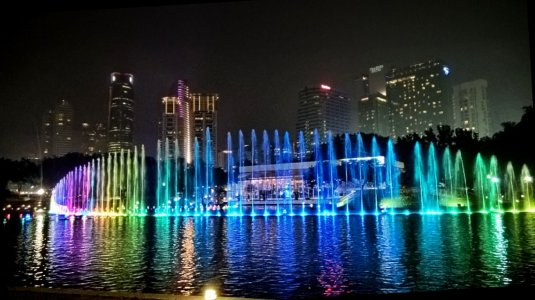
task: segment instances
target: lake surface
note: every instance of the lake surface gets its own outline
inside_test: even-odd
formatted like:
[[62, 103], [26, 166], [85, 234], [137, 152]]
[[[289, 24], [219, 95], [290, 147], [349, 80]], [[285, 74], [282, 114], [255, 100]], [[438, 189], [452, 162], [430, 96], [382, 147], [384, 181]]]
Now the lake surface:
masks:
[[535, 214], [531, 213], [505, 214], [413, 215], [272, 217], [101, 217], [83, 219], [59, 220], [45, 216], [38, 217], [29, 221], [11, 220], [3, 225], [2, 266], [8, 285], [13, 286], [80, 288], [94, 290], [169, 293], [198, 296], [206, 286], [215, 286], [222, 296], [277, 298], [300, 298], [338, 295], [442, 290], [476, 287], [535, 286]]

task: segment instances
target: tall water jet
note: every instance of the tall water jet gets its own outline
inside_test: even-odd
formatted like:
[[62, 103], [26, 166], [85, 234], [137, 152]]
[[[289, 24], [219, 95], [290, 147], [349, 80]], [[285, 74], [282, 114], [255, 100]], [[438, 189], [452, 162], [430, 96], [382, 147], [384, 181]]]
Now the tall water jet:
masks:
[[[118, 182], [118, 164], [119, 166], [118, 159], [118, 155], [121, 153], [116, 152], [114, 153], [113, 154], [113, 182], [112, 191], [113, 191], [112, 198], [111, 212], [115, 213], [117, 212], [117, 208], [118, 188], [119, 187]], [[75, 176], [79, 178], [80, 175], [79, 172]], [[77, 181], [79, 180], [78, 178]]]
[[[359, 162], [357, 159], [357, 169], [358, 167], [357, 173], [358, 179], [357, 179], [360, 192], [360, 214], [364, 214], [365, 210], [364, 205], [364, 191], [367, 180], [367, 164], [361, 161]], [[357, 134], [356, 152], [357, 158], [361, 158], [367, 155], [366, 153], [362, 137], [360, 133]]]
[[212, 189], [214, 185], [213, 175], [214, 163], [213, 164], [214, 159], [212, 156], [212, 149], [213, 149], [211, 136], [209, 127], [206, 128], [205, 141], [204, 153], [205, 159], [205, 172], [204, 183], [203, 181], [205, 187], [203, 196], [205, 208], [205, 214], [208, 208], [211, 203], [213, 204], [213, 196]]
[[[284, 196], [283, 200], [284, 204], [288, 206], [289, 215], [293, 215], [293, 188], [294, 190], [292, 179], [292, 170], [288, 167], [284, 167], [283, 182], [283, 186]], [[284, 142], [282, 152], [282, 161], [285, 166], [287, 166], [291, 164], [293, 160], [292, 152], [292, 148], [288, 132], [285, 132], [284, 138]]]
[[443, 198], [447, 199], [447, 201], [455, 200], [455, 195], [453, 190], [454, 182], [453, 161], [449, 147], [446, 147], [443, 154], [442, 161], [442, 177], [444, 181], [445, 191], [443, 194]]
[[427, 169], [427, 191], [429, 192], [428, 199], [431, 203], [429, 203], [429, 208], [431, 208], [433, 212], [440, 212], [439, 195], [438, 187], [439, 189], [438, 178], [438, 168], [437, 161], [434, 144], [431, 143], [428, 150]]
[[487, 193], [488, 180], [490, 179], [493, 181], [499, 178], [493, 178], [487, 175], [487, 171], [485, 163], [480, 153], [477, 153], [476, 160], [474, 170], [474, 187], [480, 208], [484, 212], [491, 208], [487, 206], [486, 200], [488, 196]]
[[327, 135], [328, 156], [329, 186], [329, 197], [331, 204], [331, 214], [334, 215], [336, 214], [336, 207], [335, 202], [336, 204], [335, 196], [334, 190], [335, 192], [335, 185], [337, 181], [337, 168], [336, 170], [337, 164], [336, 155], [333, 143], [333, 139], [332, 132], [328, 130]]
[[253, 129], [252, 128], [251, 135], [251, 181], [250, 179], [251, 184], [250, 185], [251, 189], [249, 193], [250, 194], [251, 202], [251, 215], [254, 216], [255, 214], [255, 209], [254, 204], [256, 196], [256, 193], [254, 189], [255, 185], [254, 183], [255, 177], [254, 169], [256, 156], [256, 146], [257, 142], [255, 130]]
[[164, 193], [165, 197], [164, 199], [165, 211], [164, 211], [166, 214], [169, 213], [170, 204], [170, 200], [171, 178], [171, 167], [170, 156], [169, 141], [166, 137], [165, 142], [165, 153], [164, 157], [165, 165], [164, 170], [165, 168], [165, 182]]
[[489, 171], [487, 178], [487, 183], [489, 187], [488, 190], [488, 201], [487, 205], [489, 210], [493, 211], [498, 210], [502, 210], [501, 199], [501, 195], [500, 176], [498, 162], [496, 156], [492, 155], [490, 160]]
[[[245, 162], [245, 144], [243, 134], [241, 130], [239, 130], [239, 139], [238, 158], [239, 170], [243, 170]], [[238, 178], [239, 182], [238, 193], [238, 212], [240, 216], [243, 215], [243, 203], [244, 191], [243, 182], [242, 178]]]
[[201, 212], [201, 191], [199, 190], [201, 187], [202, 182], [201, 181], [201, 169], [199, 151], [199, 143], [197, 137], [195, 137], [194, 142], [194, 182], [193, 180], [194, 188], [194, 200], [195, 198], [194, 214], [197, 215]]
[[455, 159], [454, 176], [454, 184], [456, 193], [454, 194], [455, 198], [458, 198], [457, 193], [461, 193], [461, 197], [464, 197], [465, 204], [467, 208], [467, 212], [471, 212], [471, 207], [469, 198], [468, 194], [468, 190], [465, 171], [464, 164], [462, 157], [461, 150], [457, 150]]
[[[161, 167], [162, 163], [161, 146], [161, 142], [159, 139], [157, 142], [157, 157], [156, 161], [157, 169], [157, 179], [156, 200], [156, 204], [155, 213], [159, 213], [160, 208], [161, 194], [163, 184]], [[109, 169], [108, 171], [108, 177], [109, 175]]]
[[517, 203], [518, 201], [516, 192], [516, 190], [517, 192], [515, 175], [512, 163], [510, 162], [509, 161], [506, 167], [505, 182], [505, 192], [506, 194], [505, 199], [511, 201], [512, 203], [511, 207], [514, 212], [518, 211], [517, 210]]
[[[136, 179], [136, 182], [140, 182], [140, 184], [138, 188], [140, 190], [140, 194], [139, 198], [140, 204], [139, 206], [140, 208], [144, 207], [145, 203], [145, 177], [146, 173], [145, 160], [145, 150], [144, 145], [141, 145], [140, 169], [141, 171], [138, 173], [140, 178]], [[145, 213], [148, 211], [146, 210], [143, 212]], [[137, 158], [136, 156], [136, 160], [137, 162]]]
[[372, 157], [374, 157], [372, 162], [373, 166], [374, 194], [374, 213], [377, 214], [379, 213], [379, 201], [382, 197], [382, 187], [383, 183], [382, 172], [380, 168], [378, 160], [375, 158], [380, 156], [380, 152], [378, 144], [375, 135], [372, 139]]
[[[302, 165], [305, 159], [306, 151], [304, 139], [304, 136], [302, 131], [299, 132], [298, 145], [298, 150], [299, 160]], [[302, 210], [301, 214], [305, 216], [305, 201], [307, 197], [305, 194], [305, 177], [303, 173], [303, 171], [301, 171], [301, 177], [303, 181], [301, 188]]]
[[269, 137], [266, 130], [264, 130], [263, 133], [263, 142], [262, 146], [263, 152], [264, 173], [263, 188], [264, 213], [265, 216], [269, 215], [268, 214], [267, 204], [267, 200], [270, 194], [269, 191], [268, 193], [270, 187], [267, 178], [268, 178], [267, 173], [268, 164], [269, 165], [271, 164], [270, 153], [270, 148]]
[[103, 157], [96, 158], [82, 165], [76, 167], [61, 179], [52, 190], [50, 201], [50, 213], [62, 215], [143, 215], [142, 206], [137, 204], [136, 198], [143, 200], [142, 195], [138, 196], [133, 192], [139, 190], [143, 182], [134, 175], [139, 166], [138, 157], [127, 151], [122, 153], [110, 154]]
[[526, 164], [522, 166], [520, 179], [521, 185], [521, 191], [524, 198], [524, 209], [532, 212], [535, 207], [531, 202], [532, 202], [533, 198], [533, 179], [528, 168]]
[[321, 144], [319, 134], [316, 128], [314, 131], [314, 137], [313, 142], [315, 157], [315, 177], [317, 193], [317, 212], [319, 216], [323, 212], [324, 208], [323, 185], [324, 180], [323, 175], [323, 162], [321, 150]]
[[234, 167], [233, 156], [232, 139], [231, 134], [229, 131], [227, 134], [227, 191], [226, 195], [229, 206], [227, 209], [230, 211], [234, 210], [231, 206], [234, 194]]
[[413, 156], [414, 162], [414, 179], [415, 185], [419, 192], [418, 199], [420, 203], [420, 212], [425, 213], [428, 209], [425, 205], [427, 201], [426, 196], [427, 198], [427, 188], [426, 179], [424, 175], [424, 166], [421, 149], [419, 141], [415, 143]]
[[[345, 178], [344, 182], [345, 188], [344, 194], [346, 194], [349, 186], [350, 179], [353, 176], [349, 177], [351, 175], [350, 161], [351, 156], [352, 158], [352, 146], [350, 137], [348, 133], [344, 133], [344, 146], [345, 170]], [[345, 206], [346, 213], [348, 216], [349, 212], [349, 207], [350, 199], [348, 199]], [[346, 196], [349, 197], [349, 195]]]
[[173, 171], [174, 182], [173, 187], [174, 185], [174, 190], [173, 197], [175, 205], [175, 213], [177, 214], [181, 212], [180, 197], [179, 198], [181, 172], [180, 172], [179, 149], [178, 143], [178, 139], [175, 139], [174, 142], [174, 148], [173, 146], [174, 152], [174, 173]]
[[391, 206], [391, 212], [395, 211], [394, 210], [394, 205], [399, 208], [400, 196], [400, 173], [397, 163], [396, 154], [395, 154], [393, 142], [391, 138], [389, 138], [387, 144], [386, 165], [385, 163], [386, 172], [387, 196], [390, 200]]

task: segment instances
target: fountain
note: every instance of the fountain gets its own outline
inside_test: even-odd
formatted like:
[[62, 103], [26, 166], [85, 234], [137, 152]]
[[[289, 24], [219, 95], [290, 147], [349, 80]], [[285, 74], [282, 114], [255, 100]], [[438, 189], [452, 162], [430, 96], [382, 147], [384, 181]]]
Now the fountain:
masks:
[[342, 214], [420, 213], [427, 214], [517, 211], [533, 211], [533, 181], [526, 164], [516, 173], [512, 163], [506, 164], [505, 173], [500, 173], [499, 162], [495, 155], [487, 159], [478, 153], [472, 168], [467, 169], [460, 149], [453, 154], [449, 148], [439, 149], [432, 143], [425, 146], [416, 141], [412, 153], [412, 165], [407, 169], [412, 170], [413, 186], [405, 186], [402, 192], [400, 183], [405, 164], [398, 161], [393, 139], [380, 139], [374, 136], [364, 137], [359, 133], [352, 135], [348, 133], [335, 138], [328, 130], [323, 137], [317, 129], [310, 134], [299, 133], [294, 145], [288, 132], [281, 134], [275, 129], [271, 141], [267, 130], [262, 131], [262, 143], [258, 144], [256, 130], [251, 130], [250, 137], [238, 131], [236, 146], [231, 133], [227, 133], [226, 166], [226, 182], [216, 182], [214, 175], [215, 158], [213, 154], [211, 133], [208, 128], [202, 140], [194, 138], [192, 163], [188, 163], [180, 156], [178, 140], [158, 140], [155, 171], [156, 187], [153, 197], [146, 195], [145, 185], [146, 177], [144, 149], [106, 154], [74, 169], [58, 182], [52, 193], [50, 213], [66, 215], [102, 215], [211, 216], [226, 215], [231, 216], [310, 215], [326, 216]]
[[145, 156], [143, 145], [139, 154], [136, 146], [132, 154], [129, 150], [94, 159], [85, 165], [80, 166], [69, 172], [56, 184], [51, 194], [49, 214], [75, 216], [92, 215], [145, 215], [147, 211], [145, 200]]

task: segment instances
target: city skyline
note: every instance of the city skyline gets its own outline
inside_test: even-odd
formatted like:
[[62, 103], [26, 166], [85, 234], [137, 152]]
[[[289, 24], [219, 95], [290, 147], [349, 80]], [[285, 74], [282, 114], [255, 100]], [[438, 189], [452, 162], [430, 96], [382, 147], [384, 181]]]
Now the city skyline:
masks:
[[[355, 101], [361, 96], [359, 83], [355, 79], [369, 68], [378, 65], [406, 66], [437, 58], [451, 66], [453, 85], [481, 78], [488, 81], [488, 93], [492, 132], [500, 129], [499, 122], [518, 121], [523, 107], [532, 103], [526, 6], [525, 2], [502, 3], [494, 2], [481, 6], [473, 1], [443, 4], [433, 3], [368, 3], [307, 1], [307, 12], [300, 11], [304, 2], [275, 4], [263, 2], [212, 3], [163, 7], [143, 7], [101, 10], [40, 12], [32, 19], [7, 33], [8, 42], [2, 52], [9, 60], [0, 76], [0, 98], [5, 107], [0, 118], [2, 132], [0, 157], [19, 158], [24, 153], [38, 152], [33, 123], [39, 124], [42, 112], [61, 98], [71, 102], [75, 110], [84, 112], [88, 122], [94, 123], [107, 113], [107, 78], [111, 72], [129, 72], [136, 76], [135, 91], [134, 144], [144, 144], [149, 155], [155, 155], [160, 103], [170, 82], [180, 78], [188, 79], [192, 90], [217, 91], [225, 101], [220, 104], [219, 136], [226, 136], [226, 131], [274, 129], [293, 133], [299, 91], [304, 86], [323, 83], [334, 86], [345, 92]], [[185, 27], [172, 23], [173, 18], [184, 18]], [[407, 33], [391, 29], [404, 27], [411, 28]], [[421, 19], [416, 25], [410, 18], [417, 14]]]

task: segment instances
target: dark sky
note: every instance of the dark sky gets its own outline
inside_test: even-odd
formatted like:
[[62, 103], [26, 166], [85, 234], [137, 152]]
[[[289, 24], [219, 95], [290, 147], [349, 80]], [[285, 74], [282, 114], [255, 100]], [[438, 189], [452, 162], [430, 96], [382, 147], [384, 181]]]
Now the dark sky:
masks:
[[3, 17], [0, 76], [0, 157], [18, 158], [37, 151], [36, 136], [33, 124], [40, 125], [40, 115], [59, 100], [65, 99], [74, 105], [76, 123], [107, 120], [109, 73], [116, 71], [132, 72], [135, 77], [135, 142], [145, 144], [149, 154], [155, 153], [160, 100], [177, 78], [188, 79], [192, 91], [220, 93], [219, 132], [221, 138], [227, 131], [272, 129], [289, 130], [293, 134], [296, 112], [297, 94], [306, 84], [325, 83], [344, 91], [354, 98], [361, 95], [354, 78], [372, 66], [380, 64], [402, 66], [437, 58], [451, 65], [453, 83], [483, 78], [488, 80], [491, 116], [498, 130], [502, 121], [518, 121], [524, 106], [531, 104], [531, 74], [526, 1], [484, 1], [463, 0], [447, 1], [410, 1], [263, 1], [197, 4], [109, 9], [42, 11], [26, 15], [18, 11], [12, 12], [9, 21]]

